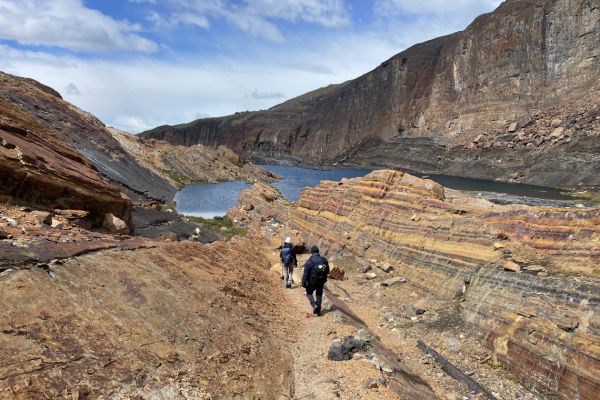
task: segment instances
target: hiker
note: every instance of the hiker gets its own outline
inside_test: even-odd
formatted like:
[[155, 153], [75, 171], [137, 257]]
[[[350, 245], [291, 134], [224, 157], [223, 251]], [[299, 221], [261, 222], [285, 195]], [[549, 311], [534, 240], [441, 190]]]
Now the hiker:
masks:
[[[327, 259], [323, 257], [319, 254], [319, 250], [317, 246], [312, 246], [311, 251], [311, 256], [304, 265], [304, 271], [302, 281], [302, 286], [306, 288], [307, 297], [313, 309], [313, 313], [318, 316], [320, 315], [322, 301], [323, 289], [329, 273], [329, 267]], [[316, 290], [316, 302], [312, 295]]]
[[280, 258], [283, 265], [283, 270], [284, 282], [285, 288], [292, 288], [293, 278], [293, 271], [295, 266], [297, 266], [297, 262], [296, 255], [291, 242], [291, 238], [287, 237], [280, 251]]

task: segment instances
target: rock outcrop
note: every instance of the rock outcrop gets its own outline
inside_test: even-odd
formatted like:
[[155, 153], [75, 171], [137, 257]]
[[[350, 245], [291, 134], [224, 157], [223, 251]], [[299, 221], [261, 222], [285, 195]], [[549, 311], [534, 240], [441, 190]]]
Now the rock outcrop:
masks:
[[[550, 398], [594, 400], [600, 388], [600, 327], [598, 294], [600, 287], [600, 209], [568, 209], [497, 205], [445, 188], [430, 180], [416, 178], [399, 171], [375, 171], [365, 177], [334, 182], [324, 181], [317, 187], [304, 190], [298, 203], [291, 205], [278, 197], [277, 192], [260, 185], [242, 194], [244, 206], [231, 211], [231, 216], [244, 223], [272, 218], [286, 225], [286, 231], [296, 231], [309, 244], [316, 244], [330, 256], [355, 256], [365, 259], [385, 260], [394, 266], [394, 272], [407, 280], [401, 286], [409, 285], [429, 293], [437, 299], [458, 302], [462, 319], [468, 323], [491, 353], [494, 362], [503, 363], [529, 388]], [[519, 268], [504, 268], [509, 263]]]
[[201, 145], [196, 145], [188, 147], [179, 145], [172, 145], [166, 142], [152, 139], [144, 139], [113, 128], [108, 128], [108, 130], [127, 152], [133, 156], [140, 164], [162, 177], [176, 187], [181, 187], [187, 184], [205, 182], [216, 182], [234, 180], [243, 180], [249, 182], [261, 181], [270, 182], [276, 179], [275, 175], [247, 161], [225, 146], [220, 146], [214, 149]]
[[[88, 210], [97, 223], [101, 223], [106, 213], [114, 214], [129, 223], [131, 219], [131, 202], [107, 179], [100, 174], [91, 162], [74, 150], [62, 132], [50, 126], [44, 118], [49, 119], [59, 117], [43, 116], [42, 108], [46, 102], [59, 104], [65, 108], [69, 107], [55, 93], [39, 84], [35, 85], [8, 75], [0, 74], [0, 182], [0, 195], [5, 199], [15, 199], [19, 201], [32, 202], [51, 208]], [[38, 116], [31, 109], [37, 109]]]
[[204, 119], [181, 125], [158, 127], [142, 135], [188, 146], [200, 143], [212, 146], [224, 144], [246, 156], [269, 160], [324, 164], [341, 163], [372, 166], [391, 166], [428, 173], [441, 173], [490, 179], [516, 180], [555, 187], [600, 186], [600, 178], [596, 172], [600, 167], [596, 154], [600, 151], [600, 110], [597, 105], [600, 99], [600, 8], [594, 0], [507, 0], [493, 12], [479, 17], [463, 31], [413, 46], [384, 62], [374, 70], [354, 80], [320, 89], [264, 111], [236, 114], [228, 117]]
[[[119, 189], [126, 192], [131, 198], [139, 195], [161, 201], [170, 201], [176, 190], [168, 182], [138, 163], [109, 133], [106, 126], [96, 118], [63, 100], [56, 91], [30, 79], [18, 77], [0, 72], [0, 133], [3, 145], [2, 170], [13, 179], [6, 179], [11, 184], [2, 188], [3, 193], [28, 200], [55, 200], [72, 198], [72, 202], [89, 203], [92, 208], [96, 203], [114, 201], [122, 207], [125, 201], [120, 199]], [[115, 210], [113, 214], [121, 217], [124, 212]], [[69, 208], [81, 208], [72, 204]], [[114, 209], [120, 206], [106, 206]]]
[[38, 399], [43, 398], [185, 398], [204, 399], [237, 397], [271, 399], [290, 398], [293, 391], [291, 375], [292, 367], [284, 339], [293, 335], [291, 324], [281, 322], [280, 304], [284, 302], [281, 292], [269, 290], [277, 283], [264, 264], [266, 249], [260, 241], [245, 239], [236, 243], [205, 245], [189, 242], [154, 244], [155, 248], [139, 248], [134, 251], [103, 251], [48, 266], [0, 272], [0, 300], [3, 309], [0, 320], [0, 398]]

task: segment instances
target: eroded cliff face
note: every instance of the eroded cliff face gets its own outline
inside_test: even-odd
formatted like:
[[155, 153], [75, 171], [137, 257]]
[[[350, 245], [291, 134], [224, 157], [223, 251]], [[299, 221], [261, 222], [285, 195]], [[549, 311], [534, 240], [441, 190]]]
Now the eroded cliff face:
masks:
[[[600, 118], [597, 106], [600, 77], [600, 8], [597, 2], [588, 0], [508, 0], [492, 13], [480, 16], [464, 31], [416, 45], [391, 58], [372, 71], [352, 81], [318, 90], [264, 111], [196, 121], [188, 124], [155, 128], [143, 135], [186, 145], [201, 143], [213, 146], [224, 144], [244, 154], [260, 158], [331, 164], [335, 162], [375, 166], [384, 165], [418, 170], [424, 172], [448, 172], [460, 175], [492, 179], [513, 179], [559, 187], [572, 187], [580, 183], [589, 186], [600, 185], [600, 178], [592, 172], [600, 167], [595, 155], [600, 148]], [[570, 173], [574, 167], [582, 171], [576, 178]]]
[[187, 184], [205, 182], [216, 182], [234, 180], [243, 180], [249, 182], [261, 181], [270, 182], [276, 179], [275, 175], [247, 161], [225, 146], [219, 146], [216, 150], [200, 144], [188, 147], [179, 145], [172, 145], [166, 142], [152, 139], [144, 139], [114, 128], [107, 128], [111, 135], [120, 143], [122, 147], [142, 165], [162, 177], [176, 187], [181, 187]]
[[600, 388], [600, 322], [598, 318], [600, 257], [600, 209], [567, 209], [520, 206], [500, 206], [447, 189], [432, 181], [393, 171], [375, 171], [365, 177], [335, 182], [324, 181], [317, 187], [304, 190], [298, 202], [294, 206], [281, 199], [276, 190], [260, 184], [240, 197], [244, 207], [230, 211], [231, 216], [242, 222], [274, 218], [307, 243], [316, 243], [331, 256], [356, 256], [362, 259], [386, 260], [416, 289], [430, 293], [434, 298], [458, 304], [462, 320], [467, 322], [491, 353], [493, 361], [504, 364], [530, 389], [551, 398], [576, 399], [594, 399]]
[[[22, 78], [0, 72], [0, 120], [2, 124], [3, 138], [12, 152], [22, 152], [24, 163], [16, 162], [9, 166], [6, 161], [6, 168], [15, 178], [14, 188], [4, 188], [5, 194], [16, 193], [19, 197], [17, 185], [29, 192], [27, 201], [36, 197], [41, 201], [71, 196], [82, 204], [88, 202], [79, 196], [77, 191], [106, 191], [111, 185], [107, 180], [132, 196], [139, 195], [161, 201], [170, 201], [176, 190], [168, 182], [141, 165], [109, 134], [105, 125], [96, 118], [63, 100], [57, 92], [32, 79]], [[23, 176], [28, 176], [35, 182], [48, 182], [44, 188], [25, 183]], [[109, 191], [114, 197], [118, 190], [113, 186]], [[78, 204], [69, 204], [70, 208], [83, 208]], [[87, 178], [86, 188], [78, 187]], [[69, 190], [69, 196], [60, 193], [61, 190]]]
[[121, 218], [127, 222], [131, 221], [131, 202], [109, 180], [102, 176], [92, 164], [70, 146], [62, 133], [49, 126], [46, 121], [34, 115], [20, 102], [15, 101], [11, 98], [25, 93], [39, 101], [50, 101], [66, 105], [59, 97], [48, 88], [0, 74], [0, 163], [0, 194], [3, 198], [35, 203], [49, 208], [78, 209], [90, 211], [93, 218], [100, 224], [106, 213], [111, 213]]

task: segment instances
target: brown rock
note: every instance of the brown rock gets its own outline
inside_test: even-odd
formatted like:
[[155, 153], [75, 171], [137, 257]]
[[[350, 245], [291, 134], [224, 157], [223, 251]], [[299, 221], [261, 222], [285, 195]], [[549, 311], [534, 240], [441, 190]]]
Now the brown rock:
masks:
[[519, 264], [509, 260], [510, 261], [506, 261], [503, 267], [505, 271], [519, 272], [521, 268], [520, 268]]
[[344, 280], [345, 278], [345, 272], [342, 268], [337, 265], [332, 265], [332, 263], [330, 263], [330, 267], [331, 267], [329, 275], [329, 279], [330, 278], [334, 280]]

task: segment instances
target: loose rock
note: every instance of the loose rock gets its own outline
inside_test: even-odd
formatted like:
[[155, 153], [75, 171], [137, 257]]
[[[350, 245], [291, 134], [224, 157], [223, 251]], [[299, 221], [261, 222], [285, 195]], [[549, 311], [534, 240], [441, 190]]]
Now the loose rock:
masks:
[[519, 272], [521, 270], [520, 265], [512, 261], [506, 261], [506, 263], [504, 265], [504, 270], [509, 271], [515, 272]]
[[125, 234], [129, 233], [129, 229], [127, 225], [124, 221], [117, 217], [109, 213], [105, 215], [104, 221], [102, 227], [112, 233], [121, 234]]
[[387, 287], [392, 286], [397, 284], [406, 282], [407, 281], [406, 278], [402, 277], [395, 277], [383, 281], [381, 282], [381, 286]]

